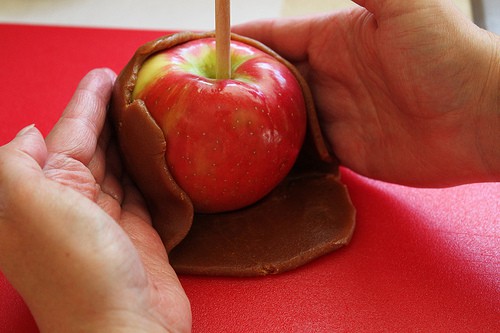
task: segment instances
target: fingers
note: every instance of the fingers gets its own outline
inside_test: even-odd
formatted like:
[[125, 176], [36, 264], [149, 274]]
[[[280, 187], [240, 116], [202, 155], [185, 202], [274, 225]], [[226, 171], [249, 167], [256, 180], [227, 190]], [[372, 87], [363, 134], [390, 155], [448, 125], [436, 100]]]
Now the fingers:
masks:
[[[99, 147], [94, 157], [88, 167], [91, 171], [97, 183], [100, 184], [100, 197], [97, 202], [105, 211], [107, 211], [101, 199], [107, 200], [112, 199], [119, 205], [123, 203], [124, 191], [121, 180], [123, 172], [117, 145], [109, 139], [110, 131], [108, 122], [105, 126], [104, 132], [99, 139]], [[102, 141], [108, 141], [104, 147]], [[115, 219], [119, 218], [111, 214]]]
[[143, 197], [137, 188], [133, 183], [131, 179], [126, 174], [122, 177], [121, 181], [123, 188], [123, 197], [122, 208], [123, 212], [125, 212], [139, 218], [141, 221], [145, 221], [148, 225], [152, 225], [152, 223], [149, 212], [146, 207], [147, 207], [146, 203]]
[[110, 69], [97, 69], [90, 72], [82, 79], [62, 116], [48, 136], [46, 140], [49, 153], [62, 153], [87, 165], [90, 161], [96, 148], [97, 142], [105, 120], [107, 107], [116, 75]]
[[[44, 140], [42, 134], [32, 124], [19, 132], [19, 134], [10, 142], [0, 148], [0, 219], [7, 218], [24, 207], [26, 198], [20, 198], [20, 201], [16, 201], [12, 194], [15, 191], [21, 191], [25, 190], [30, 191], [31, 186], [36, 183], [38, 179], [43, 178], [42, 169], [47, 157], [47, 152]], [[12, 206], [9, 202], [13, 202]]]
[[128, 235], [133, 243], [149, 276], [155, 287], [155, 295], [158, 299], [153, 303], [157, 304], [164, 322], [164, 326], [169, 327], [171, 331], [180, 332], [191, 332], [191, 316], [190, 303], [174, 270], [168, 263], [168, 257], [164, 246], [158, 234], [152, 226], [151, 221], [142, 197], [138, 191], [128, 178], [123, 179], [125, 193], [124, 197], [122, 214], [119, 224]]
[[[7, 158], [11, 160], [15, 158], [23, 159], [15, 162], [21, 168], [27, 160], [29, 165], [34, 161], [39, 167], [43, 167], [46, 159], [47, 150], [43, 136], [33, 123], [32, 125], [24, 127], [11, 142], [0, 148], [2, 152], [2, 160]], [[20, 155], [19, 153], [25, 153]], [[3, 167], [3, 163], [0, 167]]]
[[318, 17], [286, 19], [274, 19], [264, 20], [242, 24], [232, 27], [232, 31], [238, 34], [260, 41], [275, 51], [288, 60], [294, 62], [301, 62], [307, 60], [309, 42], [315, 33], [319, 22], [324, 19], [323, 15]]
[[[29, 196], [36, 190], [40, 180], [44, 178], [42, 169], [47, 157], [47, 151], [43, 137], [39, 130], [34, 127], [34, 125], [30, 125], [21, 130], [13, 140], [0, 148], [0, 223], [10, 221], [15, 219], [24, 211], [29, 209], [30, 200]], [[2, 235], [2, 228], [0, 228], [0, 239]]]

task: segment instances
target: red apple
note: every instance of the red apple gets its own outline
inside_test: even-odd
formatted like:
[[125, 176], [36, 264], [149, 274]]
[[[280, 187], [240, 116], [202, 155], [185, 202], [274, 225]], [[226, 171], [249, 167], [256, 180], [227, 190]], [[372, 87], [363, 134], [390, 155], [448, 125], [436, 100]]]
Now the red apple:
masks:
[[253, 47], [237, 41], [231, 41], [231, 55], [232, 73], [230, 79], [215, 80], [215, 38], [205, 38], [187, 42], [157, 53], [145, 61], [139, 72], [132, 98], [143, 100], [148, 110], [164, 133], [166, 141], [166, 163], [175, 181], [191, 199], [196, 211], [202, 213], [222, 212], [238, 209], [256, 202], [270, 192], [287, 175], [294, 164], [302, 145], [306, 130], [306, 108], [301, 88], [294, 75], [287, 67], [270, 55]]

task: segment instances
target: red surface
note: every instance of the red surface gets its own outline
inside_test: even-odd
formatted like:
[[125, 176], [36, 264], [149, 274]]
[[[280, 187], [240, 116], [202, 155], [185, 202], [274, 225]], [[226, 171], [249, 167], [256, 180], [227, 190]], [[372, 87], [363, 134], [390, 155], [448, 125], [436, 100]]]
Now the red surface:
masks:
[[[414, 189], [372, 181], [343, 169], [343, 177], [358, 211], [356, 232], [349, 246], [295, 271], [281, 275], [254, 279], [216, 278], [182, 276], [181, 280], [192, 303], [193, 332], [500, 332], [500, 183], [476, 184], [446, 189]], [[161, 32], [65, 28], [10, 25], [0, 25], [0, 79], [0, 144], [6, 143], [24, 126], [33, 123], [46, 134], [59, 116], [81, 77], [91, 68], [108, 66], [118, 72], [139, 45], [162, 34]], [[21, 298], [0, 273], [0, 332], [37, 332], [36, 326]]]

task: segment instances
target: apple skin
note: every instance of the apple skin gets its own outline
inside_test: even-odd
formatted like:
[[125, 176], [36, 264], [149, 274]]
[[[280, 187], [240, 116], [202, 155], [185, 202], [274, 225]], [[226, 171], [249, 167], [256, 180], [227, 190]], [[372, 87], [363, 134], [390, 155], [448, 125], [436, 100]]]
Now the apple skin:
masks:
[[192, 201], [195, 211], [199, 213], [211, 213], [235, 210], [253, 204], [274, 189], [288, 174], [295, 162], [304, 140], [307, 121], [306, 108], [301, 88], [294, 75], [287, 67], [270, 55], [244, 43], [231, 40], [231, 58], [232, 70], [231, 79], [215, 80], [215, 38], [205, 38], [187, 42], [157, 53], [145, 61], [138, 74], [132, 97], [143, 100], [148, 110], [163, 132], [166, 140], [166, 163], [175, 181], [186, 193]]

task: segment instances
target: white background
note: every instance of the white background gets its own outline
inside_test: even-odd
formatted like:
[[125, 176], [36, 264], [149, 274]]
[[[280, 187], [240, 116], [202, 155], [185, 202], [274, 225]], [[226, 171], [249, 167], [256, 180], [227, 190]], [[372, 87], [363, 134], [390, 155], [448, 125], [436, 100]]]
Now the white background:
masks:
[[[0, 0], [0, 22], [9, 23], [29, 23], [59, 25], [153, 29], [206, 30], [214, 30], [214, 0], [67, 0]], [[232, 0], [232, 23], [235, 24], [261, 18], [302, 15], [317, 12], [321, 12], [353, 5], [350, 0]], [[454, 0], [458, 7], [468, 16], [472, 17], [469, 0]]]

